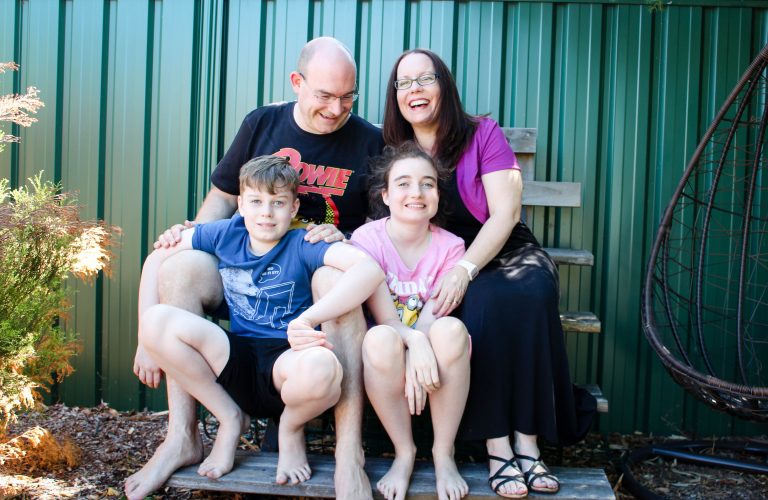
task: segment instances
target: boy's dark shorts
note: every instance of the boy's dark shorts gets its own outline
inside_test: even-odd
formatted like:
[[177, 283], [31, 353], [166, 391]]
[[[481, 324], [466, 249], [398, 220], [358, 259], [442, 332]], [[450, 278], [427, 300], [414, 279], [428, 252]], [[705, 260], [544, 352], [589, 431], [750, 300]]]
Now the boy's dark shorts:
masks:
[[271, 339], [243, 337], [226, 332], [230, 345], [230, 356], [226, 365], [216, 380], [233, 399], [243, 411], [253, 417], [279, 417], [285, 406], [278, 392], [275, 388], [272, 376], [272, 369], [278, 357], [291, 347], [286, 339]]

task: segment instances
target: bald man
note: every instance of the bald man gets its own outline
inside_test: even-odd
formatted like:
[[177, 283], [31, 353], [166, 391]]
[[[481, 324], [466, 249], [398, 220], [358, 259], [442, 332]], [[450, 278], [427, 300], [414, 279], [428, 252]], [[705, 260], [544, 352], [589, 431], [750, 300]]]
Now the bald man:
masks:
[[[322, 37], [308, 42], [301, 51], [296, 68], [290, 75], [291, 85], [297, 97], [296, 101], [257, 108], [246, 116], [232, 144], [211, 175], [212, 186], [192, 224], [231, 217], [237, 206], [239, 168], [252, 158], [267, 154], [287, 156], [300, 175], [300, 209], [295, 225], [308, 227], [306, 240], [332, 242], [340, 240], [364, 222], [367, 212], [366, 181], [368, 158], [380, 154], [384, 144], [379, 129], [350, 112], [356, 97], [356, 64], [349, 50], [334, 38]], [[341, 397], [334, 410], [337, 431], [335, 481], [336, 497], [346, 499], [372, 498], [372, 489], [363, 469], [364, 461], [361, 435], [363, 400], [361, 345], [366, 326], [361, 309], [357, 309], [321, 326], [344, 370]], [[194, 399], [169, 378], [168, 382], [169, 428], [166, 438], [146, 465], [126, 480], [125, 491], [129, 500], [141, 499], [161, 486], [176, 469], [202, 461], [203, 447], [197, 424]], [[167, 260], [160, 272], [160, 301], [199, 314], [226, 315], [222, 286], [215, 259], [202, 252], [186, 251]], [[158, 386], [163, 373], [139, 344], [133, 369], [141, 381], [151, 387]], [[340, 272], [331, 268], [321, 268], [312, 277], [314, 298], [322, 297], [338, 279]], [[178, 242], [184, 225], [178, 224], [162, 234], [155, 246], [170, 246]]]

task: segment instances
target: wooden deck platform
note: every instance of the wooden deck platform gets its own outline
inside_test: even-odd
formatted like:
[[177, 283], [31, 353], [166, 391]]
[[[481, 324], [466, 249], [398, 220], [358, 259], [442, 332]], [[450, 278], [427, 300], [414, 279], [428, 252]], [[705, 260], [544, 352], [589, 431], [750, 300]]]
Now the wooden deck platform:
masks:
[[[333, 483], [334, 459], [324, 455], [309, 455], [313, 476], [309, 481], [294, 486], [288, 485], [282, 486], [274, 483], [277, 458], [277, 453], [262, 452], [256, 453], [244, 452], [238, 455], [235, 469], [218, 480], [203, 478], [196, 473], [197, 466], [191, 466], [179, 470], [167, 481], [166, 486], [196, 489], [287, 496], [329, 498], [335, 498]], [[556, 496], [531, 494], [530, 497], [547, 497], [555, 500], [578, 499], [611, 499], [615, 498], [611, 487], [603, 470], [588, 468], [551, 468], [561, 481], [561, 490]], [[434, 471], [431, 463], [420, 461], [416, 463], [409, 491], [408, 499], [435, 499]], [[487, 480], [488, 471], [485, 464], [462, 464], [460, 469], [470, 488], [468, 499], [498, 498], [489, 487]], [[383, 476], [391, 464], [391, 460], [380, 458], [367, 458], [366, 470], [373, 486]], [[382, 498], [375, 490], [375, 498]]]

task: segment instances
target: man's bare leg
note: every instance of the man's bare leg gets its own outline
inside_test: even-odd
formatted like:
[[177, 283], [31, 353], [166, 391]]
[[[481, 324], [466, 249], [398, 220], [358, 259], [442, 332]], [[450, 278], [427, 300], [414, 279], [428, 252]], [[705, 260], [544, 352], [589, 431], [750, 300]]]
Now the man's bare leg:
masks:
[[126, 479], [125, 486], [125, 494], [128, 500], [142, 499], [162, 486], [165, 482], [178, 468], [197, 463], [203, 460], [203, 446], [200, 434], [196, 427], [195, 406], [195, 401], [176, 384], [168, 380], [168, 397], [169, 415], [168, 430], [165, 440], [160, 444], [151, 458], [140, 470]]
[[[322, 328], [328, 339], [334, 346], [334, 351], [343, 369], [341, 396], [334, 410], [336, 429], [335, 469], [334, 480], [336, 497], [343, 499], [372, 499], [372, 489], [368, 478], [363, 468], [365, 461], [362, 446], [362, 422], [364, 398], [362, 367], [362, 341], [367, 330], [361, 307], [334, 320], [323, 323]], [[315, 272], [312, 282], [313, 293], [315, 300], [323, 296], [338, 280], [342, 272], [325, 266]]]
[[[177, 468], [201, 462], [203, 458], [203, 443], [197, 426], [196, 401], [177, 384], [173, 379], [166, 377], [167, 394], [169, 413], [168, 431], [165, 439], [142, 469], [126, 479], [125, 486], [126, 495], [129, 500], [145, 498], [148, 494], [162, 486]], [[200, 316], [204, 316], [204, 310], [214, 310], [223, 301], [223, 289], [215, 258], [208, 254], [196, 251], [184, 251], [170, 258], [161, 267], [159, 277], [159, 290], [161, 303], [179, 307]]]

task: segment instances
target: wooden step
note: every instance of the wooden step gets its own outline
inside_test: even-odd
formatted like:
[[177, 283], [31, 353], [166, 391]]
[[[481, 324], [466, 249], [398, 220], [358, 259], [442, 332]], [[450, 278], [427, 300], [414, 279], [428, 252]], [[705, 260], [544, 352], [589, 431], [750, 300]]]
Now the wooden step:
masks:
[[[197, 465], [180, 469], [167, 481], [166, 486], [195, 489], [284, 496], [327, 498], [335, 498], [333, 483], [334, 457], [322, 455], [309, 455], [309, 461], [313, 474], [309, 481], [296, 485], [276, 485], [274, 481], [278, 454], [266, 452], [242, 452], [237, 456], [235, 470], [215, 481], [196, 474]], [[573, 499], [615, 499], [610, 483], [602, 469], [588, 468], [583, 469], [551, 467], [562, 483], [557, 497], [547, 496], [558, 500]], [[490, 488], [487, 481], [488, 471], [486, 464], [460, 464], [460, 470], [470, 489], [466, 499], [499, 498]], [[430, 462], [418, 461], [415, 467], [407, 499], [436, 499], [434, 469]], [[373, 486], [391, 466], [391, 460], [383, 458], [367, 458], [365, 468]], [[374, 498], [383, 497], [374, 489]]]
[[590, 251], [584, 250], [579, 250], [563, 248], [543, 248], [550, 256], [555, 263], [559, 265], [564, 264], [569, 265], [592, 266], [594, 265], [594, 256]]
[[581, 206], [581, 183], [553, 181], [541, 181], [525, 180], [524, 183], [522, 197], [522, 205], [527, 206], [560, 207], [569, 207], [573, 208]]
[[609, 411], [609, 407], [607, 398], [603, 395], [601, 390], [599, 386], [595, 384], [579, 384], [579, 388], [580, 387], [586, 390], [596, 398], [597, 402], [597, 409], [598, 413], [606, 413]]
[[599, 319], [596, 315], [590, 312], [562, 312], [560, 316], [563, 330], [567, 332], [590, 333], [600, 333], [601, 329], [601, 323]]

